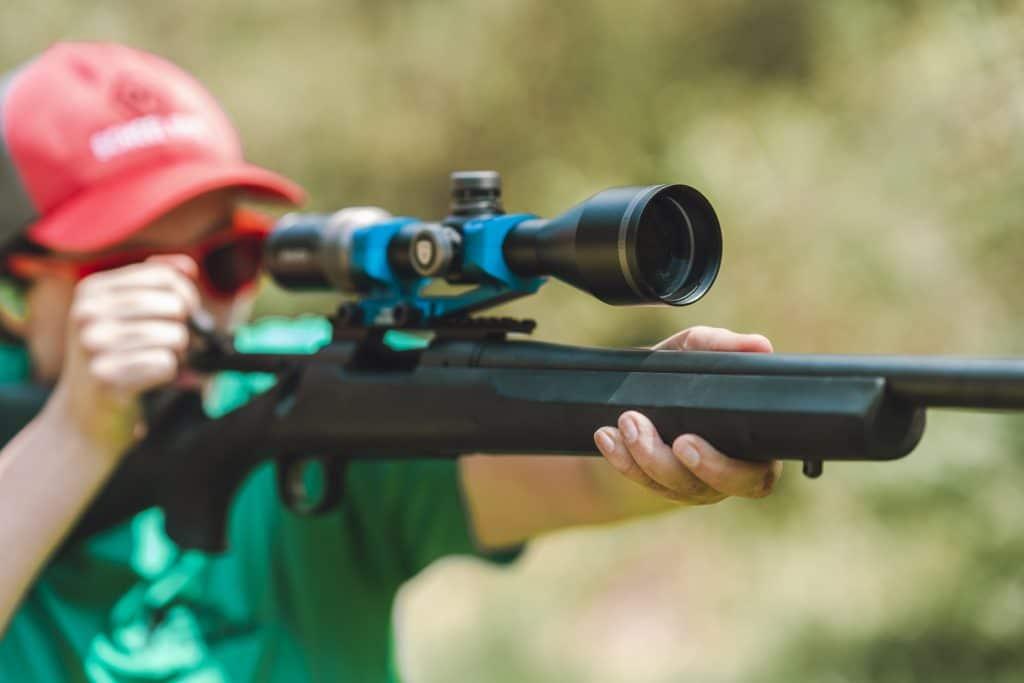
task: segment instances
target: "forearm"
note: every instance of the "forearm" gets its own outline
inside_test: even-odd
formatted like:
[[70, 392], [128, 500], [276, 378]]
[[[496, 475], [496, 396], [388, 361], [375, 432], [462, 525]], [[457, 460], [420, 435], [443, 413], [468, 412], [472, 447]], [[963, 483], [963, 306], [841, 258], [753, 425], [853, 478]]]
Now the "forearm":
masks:
[[569, 526], [608, 523], [678, 508], [680, 503], [665, 498], [623, 477], [604, 458], [580, 456], [477, 456], [464, 457], [460, 462], [464, 489], [471, 519], [477, 539], [487, 548], [499, 548], [514, 545], [542, 533]]
[[117, 459], [99, 451], [91, 442], [67, 427], [52, 401], [40, 414], [0, 451], [0, 547], [4, 558], [0, 575], [0, 634], [4, 631], [22, 598], [40, 570], [87, 505], [116, 467]]

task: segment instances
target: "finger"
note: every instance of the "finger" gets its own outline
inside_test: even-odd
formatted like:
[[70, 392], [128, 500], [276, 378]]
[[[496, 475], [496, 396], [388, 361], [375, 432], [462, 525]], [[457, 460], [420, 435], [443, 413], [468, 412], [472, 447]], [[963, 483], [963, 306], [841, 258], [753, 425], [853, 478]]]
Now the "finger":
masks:
[[86, 285], [84, 280], [76, 292], [76, 300], [89, 300], [102, 298], [114, 295], [128, 295], [134, 292], [162, 292], [171, 294], [181, 299], [190, 311], [197, 310], [201, 305], [200, 295], [196, 284], [177, 273], [164, 268], [154, 271], [146, 271], [120, 279]]
[[93, 358], [89, 366], [92, 374], [105, 388], [132, 395], [169, 383], [178, 375], [178, 359], [171, 350], [160, 348], [151, 348], [124, 352], [119, 351], [100, 354]]
[[81, 346], [88, 352], [94, 354], [118, 351], [130, 351], [147, 348], [165, 348], [174, 352], [178, 357], [182, 357], [187, 348], [189, 340], [189, 333], [185, 324], [179, 321], [159, 320], [132, 321], [112, 320], [100, 320], [90, 323], [82, 328], [80, 335]]
[[169, 266], [169, 286], [188, 303], [190, 310], [195, 310], [199, 308], [201, 300], [199, 290], [197, 285], [199, 277], [199, 268], [195, 260], [190, 257], [182, 255], [160, 255], [154, 256], [147, 260], [146, 264]]
[[166, 264], [193, 282], [197, 280], [199, 276], [199, 267], [195, 260], [191, 257], [181, 254], [161, 254], [150, 257], [144, 262], [150, 264], [158, 263], [161, 264]]
[[[199, 306], [200, 298], [195, 280], [169, 264], [150, 261], [145, 263], [128, 266], [118, 269], [94, 274], [84, 279], [79, 285], [77, 295], [90, 298], [113, 293], [122, 293], [132, 290], [154, 289], [170, 291], [182, 297], [192, 309]], [[194, 265], [193, 261], [187, 257], [177, 257], [183, 258]]]
[[771, 353], [773, 349], [770, 341], [761, 334], [740, 334], [727, 329], [704, 326], [696, 326], [685, 330], [667, 339], [655, 346], [655, 350], [678, 350], [683, 351], [690, 350], [713, 351], [751, 352]]
[[97, 319], [154, 319], [185, 320], [193, 310], [187, 301], [178, 295], [164, 290], [145, 289], [123, 292], [112, 292], [104, 295], [77, 297], [71, 313], [72, 320], [81, 325]]
[[670, 491], [654, 481], [639, 467], [630, 454], [624, 442], [621, 432], [617, 428], [605, 426], [596, 431], [594, 437], [598, 449], [608, 462], [620, 473], [627, 478], [637, 483], [663, 495], [670, 495]]
[[778, 461], [764, 462], [751, 462], [728, 457], [702, 438], [695, 435], [689, 434], [678, 437], [673, 444], [672, 449], [677, 458], [694, 474], [713, 488], [729, 495], [753, 498], [763, 497], [771, 492], [777, 479], [781, 476], [782, 463]]
[[671, 448], [661, 438], [653, 424], [647, 417], [637, 411], [628, 411], [620, 416], [618, 424], [628, 450], [637, 466], [656, 483], [675, 494], [679, 499], [694, 502], [710, 502], [720, 500], [725, 496], [689, 471], [674, 454]]

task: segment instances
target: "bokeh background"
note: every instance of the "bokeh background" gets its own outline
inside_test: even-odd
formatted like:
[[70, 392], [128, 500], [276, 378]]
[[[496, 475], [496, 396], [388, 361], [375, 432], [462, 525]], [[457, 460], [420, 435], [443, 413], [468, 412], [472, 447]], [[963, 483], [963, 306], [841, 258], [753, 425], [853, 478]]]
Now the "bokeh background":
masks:
[[[158, 52], [199, 75], [238, 122], [251, 157], [305, 183], [316, 210], [375, 203], [398, 213], [440, 218], [446, 207], [447, 174], [454, 169], [493, 168], [503, 171], [508, 208], [550, 216], [607, 185], [686, 181], [706, 191], [719, 211], [725, 233], [724, 270], [710, 296], [689, 309], [611, 309], [557, 284], [509, 311], [538, 318], [540, 338], [586, 344], [636, 346], [698, 322], [764, 333], [787, 352], [882, 352], [1024, 355], [1024, 193], [1024, 3], [958, 1], [622, 0], [244, 0], [82, 3], [75, 0], [5, 0], [0, 8], [0, 66], [8, 69], [58, 39], [112, 39]], [[400, 595], [401, 663], [414, 681], [1011, 681], [1024, 676], [1024, 420], [1008, 416], [936, 412], [920, 449], [900, 463], [828, 465], [823, 479], [809, 483], [792, 465], [770, 500], [725, 502], [613, 527], [573, 530], [538, 539], [510, 569], [456, 557], [432, 566]], [[331, 298], [291, 298], [270, 290], [261, 303], [261, 313], [323, 308]]]

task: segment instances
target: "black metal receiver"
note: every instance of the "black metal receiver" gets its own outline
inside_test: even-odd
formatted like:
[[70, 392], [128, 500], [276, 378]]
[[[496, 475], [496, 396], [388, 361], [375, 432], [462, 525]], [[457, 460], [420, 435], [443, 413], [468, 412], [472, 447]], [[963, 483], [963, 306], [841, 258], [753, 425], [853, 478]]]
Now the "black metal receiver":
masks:
[[[279, 377], [275, 386], [243, 407], [214, 421], [203, 416], [196, 396], [179, 396], [156, 405], [149, 437], [133, 451], [77, 531], [79, 537], [153, 503], [165, 508], [168, 534], [183, 546], [215, 551], [225, 548], [225, 521], [233, 493], [256, 464], [271, 457], [278, 461], [279, 489], [289, 507], [304, 513], [328, 510], [343, 492], [344, 461], [353, 458], [450, 458], [469, 453], [593, 454], [593, 431], [631, 409], [647, 414], [664, 437], [696, 432], [732, 456], [753, 460], [798, 459], [809, 477], [821, 474], [823, 460], [889, 460], [907, 455], [922, 438], [926, 407], [1024, 409], [1024, 361], [914, 357], [782, 355], [594, 349], [506, 339], [510, 333], [531, 333], [533, 321], [472, 317], [468, 314], [535, 290], [549, 274], [612, 303], [693, 303], [712, 285], [721, 260], [721, 233], [711, 204], [692, 187], [669, 185], [606, 190], [554, 220], [502, 213], [498, 174], [477, 171], [453, 176], [453, 214], [437, 224], [397, 218], [372, 226], [348, 226], [341, 216], [285, 216], [268, 242], [269, 272], [280, 284], [297, 288], [332, 287], [358, 294], [361, 298], [342, 305], [333, 320], [333, 340], [314, 354], [249, 354], [236, 352], [230, 340], [197, 328], [192, 364], [198, 369], [272, 372]], [[476, 287], [454, 297], [426, 297], [421, 291], [431, 276]], [[390, 339], [395, 330], [430, 332], [430, 342], [421, 348], [401, 349]]]

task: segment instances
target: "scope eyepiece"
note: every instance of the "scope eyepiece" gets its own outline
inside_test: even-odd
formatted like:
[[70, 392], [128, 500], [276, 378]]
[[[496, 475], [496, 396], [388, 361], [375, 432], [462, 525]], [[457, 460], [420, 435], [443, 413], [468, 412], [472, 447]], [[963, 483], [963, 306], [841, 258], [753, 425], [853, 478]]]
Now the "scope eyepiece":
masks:
[[612, 304], [629, 304], [661, 302], [673, 305], [686, 305], [701, 298], [715, 281], [721, 262], [722, 240], [720, 226], [710, 202], [694, 188], [683, 185], [658, 185], [654, 186], [615, 188], [601, 192], [557, 218], [526, 220], [508, 235], [503, 248], [505, 259], [512, 271], [521, 276], [551, 275]]

